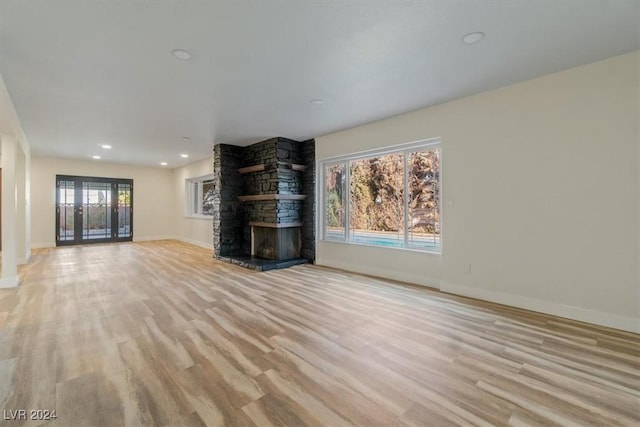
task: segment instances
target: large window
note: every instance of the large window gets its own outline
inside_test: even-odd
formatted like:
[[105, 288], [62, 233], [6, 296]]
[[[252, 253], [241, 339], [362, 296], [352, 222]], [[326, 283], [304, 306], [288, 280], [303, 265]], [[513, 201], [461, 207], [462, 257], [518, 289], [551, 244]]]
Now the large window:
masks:
[[440, 191], [441, 187], [440, 170], [440, 143], [432, 141], [408, 144], [394, 149], [371, 152], [328, 160], [322, 163], [323, 183], [323, 239], [387, 247], [406, 248], [439, 252], [441, 247], [440, 224]]
[[187, 216], [198, 217], [209, 217], [213, 215], [214, 186], [213, 182], [213, 178], [210, 174], [206, 176], [186, 180], [185, 197], [185, 212]]

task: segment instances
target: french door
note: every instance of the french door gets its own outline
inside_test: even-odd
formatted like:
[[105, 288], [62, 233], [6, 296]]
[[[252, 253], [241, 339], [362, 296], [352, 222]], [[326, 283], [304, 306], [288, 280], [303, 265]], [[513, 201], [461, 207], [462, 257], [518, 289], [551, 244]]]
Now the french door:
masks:
[[133, 237], [133, 179], [120, 179], [56, 175], [56, 246], [78, 244], [131, 241]]

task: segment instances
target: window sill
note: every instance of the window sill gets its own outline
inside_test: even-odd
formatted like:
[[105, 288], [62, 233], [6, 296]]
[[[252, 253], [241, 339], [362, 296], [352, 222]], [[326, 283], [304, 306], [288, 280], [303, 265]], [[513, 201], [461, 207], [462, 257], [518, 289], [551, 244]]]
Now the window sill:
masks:
[[337, 243], [337, 244], [359, 246], [388, 250], [401, 251], [417, 253], [435, 255], [442, 256], [442, 250], [430, 249], [424, 249], [408, 247], [396, 247], [379, 245], [367, 244], [368, 243], [351, 242], [329, 239], [319, 239], [320, 242]]

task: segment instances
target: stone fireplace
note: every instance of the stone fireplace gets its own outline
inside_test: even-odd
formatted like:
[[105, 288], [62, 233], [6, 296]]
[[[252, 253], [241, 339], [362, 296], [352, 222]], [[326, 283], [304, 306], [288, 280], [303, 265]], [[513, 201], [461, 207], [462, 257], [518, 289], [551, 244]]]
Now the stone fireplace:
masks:
[[313, 140], [303, 142], [277, 137], [245, 147], [225, 145], [216, 145], [214, 149], [214, 185], [219, 184], [218, 190], [220, 197], [219, 204], [214, 202], [214, 248], [216, 258], [259, 270], [284, 267], [306, 262], [313, 262], [315, 254], [315, 144]]

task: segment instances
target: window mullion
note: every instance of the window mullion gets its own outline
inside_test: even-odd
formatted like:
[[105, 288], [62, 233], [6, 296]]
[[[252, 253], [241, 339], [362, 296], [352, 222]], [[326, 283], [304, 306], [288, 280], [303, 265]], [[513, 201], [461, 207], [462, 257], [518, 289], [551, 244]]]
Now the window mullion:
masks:
[[197, 184], [198, 186], [198, 200], [197, 198], [198, 215], [202, 215], [203, 213], [203, 184], [204, 180], [199, 180]]
[[351, 196], [350, 173], [350, 162], [344, 162], [345, 174], [345, 188], [343, 188], [343, 194], [345, 194], [345, 230], [345, 240], [346, 242], [350, 241], [350, 214]]
[[409, 153], [405, 151], [403, 154], [403, 164], [404, 186], [404, 234], [404, 248], [408, 247], [408, 241], [409, 237], [408, 232], [408, 227], [409, 219], [408, 221], [409, 213], [409, 196], [408, 187], [409, 189], [408, 179], [409, 175], [408, 170], [408, 155]]
[[328, 214], [327, 197], [327, 190], [326, 186], [327, 178], [327, 171], [328, 165], [322, 164], [322, 168], [319, 168], [320, 172], [319, 186], [316, 182], [316, 188], [321, 190], [316, 192], [320, 198], [319, 203], [320, 208], [322, 213], [319, 222], [321, 226], [320, 234], [326, 241], [327, 237], [327, 218]]
[[193, 200], [192, 199], [193, 214], [196, 215], [199, 213], [198, 205], [199, 195], [198, 197], [199, 189], [199, 183], [197, 180], [193, 182], [192, 194]]

